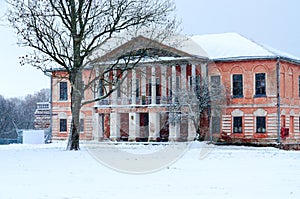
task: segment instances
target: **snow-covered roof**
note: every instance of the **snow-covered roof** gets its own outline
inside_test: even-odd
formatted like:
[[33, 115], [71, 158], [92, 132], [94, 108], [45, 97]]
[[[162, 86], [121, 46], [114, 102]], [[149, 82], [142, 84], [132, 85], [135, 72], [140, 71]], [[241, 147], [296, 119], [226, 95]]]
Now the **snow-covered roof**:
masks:
[[237, 60], [258, 59], [272, 59], [279, 58], [288, 60], [294, 62], [300, 63], [300, 58], [294, 56], [289, 54], [261, 44], [259, 44], [237, 33], [221, 33], [223, 34], [218, 34], [196, 35], [191, 37], [197, 44], [207, 52], [208, 57], [214, 61], [226, 61]]

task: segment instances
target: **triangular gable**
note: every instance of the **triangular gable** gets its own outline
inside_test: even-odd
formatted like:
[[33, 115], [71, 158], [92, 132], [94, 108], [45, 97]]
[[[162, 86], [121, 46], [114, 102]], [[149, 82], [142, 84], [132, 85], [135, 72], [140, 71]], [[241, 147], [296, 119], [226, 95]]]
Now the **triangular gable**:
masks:
[[142, 53], [144, 53], [144, 56], [155, 57], [172, 57], [176, 58], [183, 57], [194, 57], [194, 56], [188, 53], [161, 43], [143, 36], [138, 36], [112, 50], [109, 52], [101, 56], [94, 60], [94, 62], [103, 62], [117, 60], [118, 58], [126, 56], [130, 54], [131, 55]]

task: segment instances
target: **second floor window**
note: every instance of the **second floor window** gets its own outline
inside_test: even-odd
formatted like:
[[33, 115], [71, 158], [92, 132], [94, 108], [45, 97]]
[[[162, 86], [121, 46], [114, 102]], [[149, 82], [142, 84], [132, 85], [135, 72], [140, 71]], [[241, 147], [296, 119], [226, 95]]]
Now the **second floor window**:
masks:
[[67, 82], [60, 82], [59, 87], [59, 100], [66, 101], [64, 100], [68, 100], [68, 93]]
[[140, 96], [140, 79], [136, 79], [136, 98], [139, 98]]
[[232, 93], [234, 98], [243, 97], [243, 78], [242, 74], [235, 74], [234, 76], [233, 74], [232, 81]]
[[300, 98], [300, 75], [298, 78], [298, 95]]
[[265, 73], [257, 73], [259, 74], [255, 74], [255, 95], [258, 96], [265, 96], [266, 94], [266, 84]]

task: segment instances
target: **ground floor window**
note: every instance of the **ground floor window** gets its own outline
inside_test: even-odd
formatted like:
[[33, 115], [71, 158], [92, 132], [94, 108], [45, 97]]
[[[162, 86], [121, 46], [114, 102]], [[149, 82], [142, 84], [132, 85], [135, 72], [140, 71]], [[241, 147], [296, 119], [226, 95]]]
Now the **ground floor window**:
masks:
[[67, 119], [60, 119], [60, 132], [66, 132], [67, 130]]
[[242, 117], [233, 117], [233, 133], [242, 133]]
[[256, 117], [256, 132], [259, 133], [265, 133], [266, 131], [266, 117]]
[[80, 119], [80, 133], [83, 133], [84, 131], [84, 119]]

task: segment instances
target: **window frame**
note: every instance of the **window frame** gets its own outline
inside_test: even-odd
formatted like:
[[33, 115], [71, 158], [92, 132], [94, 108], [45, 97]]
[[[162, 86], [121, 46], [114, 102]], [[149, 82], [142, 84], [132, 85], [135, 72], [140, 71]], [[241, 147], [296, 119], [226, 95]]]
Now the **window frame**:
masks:
[[65, 82], [59, 82], [59, 101], [67, 101], [68, 99], [68, 83], [64, 81]]
[[[236, 116], [234, 117], [233, 118], [233, 127], [232, 132], [235, 134], [239, 134], [243, 133], [243, 117], [241, 116]], [[237, 127], [237, 131], [236, 129]]]
[[67, 131], [67, 119], [63, 118], [59, 119], [59, 128], [60, 132], [66, 133]]
[[84, 123], [84, 119], [82, 118], [80, 118], [80, 126], [79, 130], [80, 128], [80, 133], [84, 133], [84, 125], [85, 127]]
[[[233, 74], [232, 77], [232, 97], [235, 98], [243, 98], [243, 74]], [[239, 77], [238, 78], [238, 79], [235, 78]]]
[[[257, 116], [256, 119], [256, 133], [260, 133], [265, 134], [266, 132], [266, 116]], [[262, 130], [259, 130], [260, 129]]]
[[300, 76], [298, 76], [298, 96], [300, 99]]
[[[266, 85], [267, 87], [266, 78], [266, 73], [256, 73], [255, 76], [255, 97], [266, 97]], [[259, 79], [259, 76], [263, 76], [263, 78]], [[264, 82], [264, 84], [262, 87], [262, 82]], [[261, 85], [258, 85], [259, 84]], [[259, 91], [261, 92], [258, 92]]]

